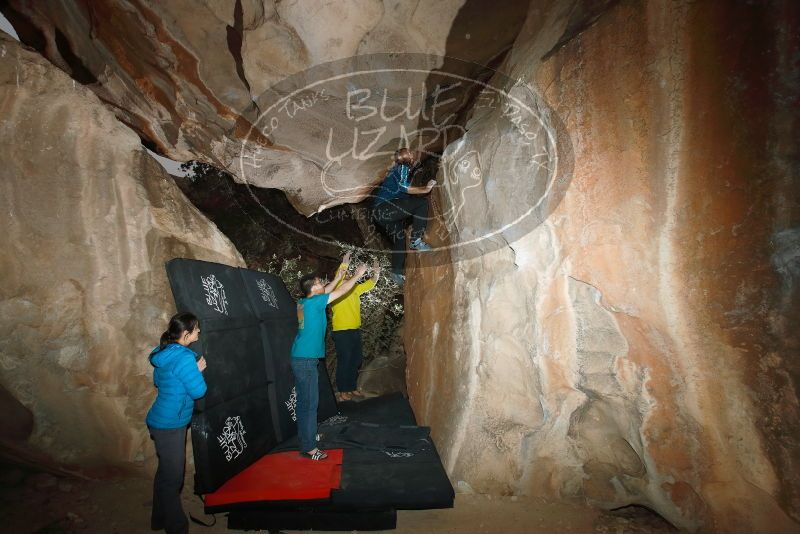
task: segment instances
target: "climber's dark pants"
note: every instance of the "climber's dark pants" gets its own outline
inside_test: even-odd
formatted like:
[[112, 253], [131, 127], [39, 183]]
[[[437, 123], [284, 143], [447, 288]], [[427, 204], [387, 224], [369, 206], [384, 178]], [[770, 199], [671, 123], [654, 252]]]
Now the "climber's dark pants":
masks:
[[404, 268], [406, 244], [405, 243], [405, 229], [408, 224], [408, 219], [412, 218], [412, 240], [423, 237], [426, 228], [428, 217], [428, 198], [424, 196], [413, 196], [406, 198], [387, 201], [372, 208], [372, 219], [386, 234], [392, 243], [393, 247], [391, 260], [392, 272], [402, 275]]
[[361, 364], [363, 358], [362, 347], [362, 337], [360, 329], [349, 329], [345, 330], [332, 331], [332, 336], [336, 350], [337, 360], [336, 378], [337, 388], [339, 392], [351, 392], [357, 389], [358, 370]]

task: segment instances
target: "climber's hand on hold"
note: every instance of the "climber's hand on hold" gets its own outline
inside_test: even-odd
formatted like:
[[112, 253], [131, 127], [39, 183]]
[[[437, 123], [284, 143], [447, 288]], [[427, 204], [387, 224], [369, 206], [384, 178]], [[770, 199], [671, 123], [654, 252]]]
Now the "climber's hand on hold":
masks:
[[431, 180], [424, 186], [409, 186], [406, 190], [407, 193], [414, 195], [421, 195], [428, 194], [437, 183], [436, 180]]
[[362, 263], [357, 268], [353, 276], [345, 281], [329, 293], [329, 298], [328, 302], [332, 303], [352, 289], [360, 278], [364, 275], [367, 270], [367, 266]]
[[204, 357], [202, 355], [198, 361], [197, 359], [197, 366], [199, 371], [202, 372], [206, 369], [207, 365], [207, 363]]

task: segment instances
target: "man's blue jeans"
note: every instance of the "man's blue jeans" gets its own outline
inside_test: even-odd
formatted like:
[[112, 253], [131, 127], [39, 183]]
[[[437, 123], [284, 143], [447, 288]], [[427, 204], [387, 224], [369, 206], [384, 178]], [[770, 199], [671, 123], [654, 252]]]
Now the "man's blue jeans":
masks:
[[316, 448], [317, 418], [319, 399], [318, 370], [319, 358], [298, 358], [292, 357], [291, 365], [295, 380], [295, 388], [297, 400], [296, 412], [300, 452], [308, 452]]

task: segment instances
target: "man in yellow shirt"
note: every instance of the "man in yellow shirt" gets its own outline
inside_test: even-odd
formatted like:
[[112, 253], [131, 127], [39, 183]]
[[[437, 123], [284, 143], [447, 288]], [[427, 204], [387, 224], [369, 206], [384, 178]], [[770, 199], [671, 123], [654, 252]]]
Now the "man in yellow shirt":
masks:
[[[375, 260], [372, 277], [364, 282], [356, 284], [353, 288], [338, 299], [331, 305], [332, 315], [332, 335], [337, 355], [337, 363], [336, 380], [338, 392], [336, 397], [340, 401], [352, 400], [354, 396], [360, 396], [357, 392], [357, 380], [358, 370], [362, 361], [362, 349], [360, 301], [360, 296], [374, 288], [380, 276], [380, 264]], [[339, 270], [347, 271], [348, 263], [344, 262], [339, 266]], [[350, 277], [346, 275], [338, 284], [341, 284]]]

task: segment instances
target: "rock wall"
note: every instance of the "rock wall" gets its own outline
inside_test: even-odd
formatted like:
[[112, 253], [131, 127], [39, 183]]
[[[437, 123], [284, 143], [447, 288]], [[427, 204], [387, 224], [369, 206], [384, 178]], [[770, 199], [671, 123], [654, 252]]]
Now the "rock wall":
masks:
[[[23, 41], [110, 103], [118, 117], [152, 143], [156, 150], [175, 160], [201, 159], [227, 170], [244, 183], [285, 190], [296, 209], [309, 216], [320, 207], [346, 202], [323, 188], [318, 173], [324, 165], [325, 140], [315, 140], [301, 130], [295, 138], [281, 130], [268, 138], [257, 133], [266, 126], [257, 120], [276, 101], [267, 90], [277, 82], [316, 65], [361, 54], [400, 52], [456, 56], [483, 64], [506, 52], [517, 33], [524, 16], [525, 2], [516, 2], [499, 11], [485, 1], [441, 0], [436, 2], [363, 0], [343, 2], [312, 0], [238, 0], [229, 2], [186, 0], [98, 0], [75, 2], [33, 2], [10, 0], [2, 8]], [[337, 188], [360, 190], [366, 181], [374, 182], [387, 165], [385, 157], [366, 166], [354, 161], [336, 172]], [[260, 160], [258, 166], [242, 167], [241, 154]], [[247, 150], [242, 149], [242, 140], [248, 139]]]
[[[569, 22], [576, 12], [557, 2], [533, 9], [503, 68], [510, 78], [530, 82], [562, 120], [574, 152], [574, 172], [565, 196], [543, 223], [526, 235], [477, 258], [454, 253], [449, 265], [440, 253], [414, 262], [406, 295], [407, 387], [420, 422], [430, 425], [451, 477], [481, 491], [579, 498], [610, 508], [636, 503], [650, 507], [681, 528], [725, 532], [793, 532], [800, 528], [800, 423], [797, 390], [800, 374], [796, 325], [800, 312], [797, 286], [800, 226], [798, 133], [800, 12], [794, 3], [622, 2], [612, 5], [595, 23], [582, 26]], [[471, 193], [451, 232], [452, 241], [482, 233], [528, 188], [527, 177], [496, 141], [513, 126], [500, 116], [475, 114], [462, 141], [447, 148], [444, 160], [474, 149], [484, 164], [481, 187]], [[438, 198], [445, 212], [460, 197], [457, 183]]]
[[[229, 144], [241, 138], [259, 112], [258, 94], [277, 80], [321, 62], [370, 52], [427, 52], [486, 62], [505, 57], [502, 69], [512, 81], [532, 84], [552, 111], [543, 115], [542, 131], [555, 130], [573, 165], [569, 188], [551, 202], [543, 222], [522, 237], [502, 232], [492, 237], [483, 256], [438, 252], [412, 259], [406, 296], [407, 387], [419, 419], [431, 427], [451, 476], [481, 491], [580, 498], [609, 508], [634, 503], [649, 506], [681, 528], [723, 531], [793, 531], [800, 520], [798, 365], [800, 218], [797, 199], [800, 17], [796, 2], [731, 2], [554, 0], [531, 3], [527, 18], [517, 16], [523, 1], [498, 9], [480, 1], [417, 2], [361, 1], [344, 5], [312, 1], [160, 2], [113, 0], [32, 3], [10, 0], [3, 7], [22, 39], [79, 82], [72, 81], [27, 50], [2, 42], [3, 164], [3, 257], [1, 356], [2, 384], [35, 413], [34, 443], [70, 461], [131, 461], [145, 451], [141, 419], [152, 394], [144, 353], [162, 327], [171, 307], [160, 263], [174, 255], [241, 262], [231, 245], [192, 208], [96, 97], [112, 106], [117, 117], [174, 159], [202, 158], [237, 172]], [[474, 111], [465, 137], [445, 150], [445, 162], [472, 154], [480, 172], [477, 182], [443, 181], [436, 208], [454, 216], [442, 242], [479, 236], [539, 190], [524, 156], [502, 141], [515, 125], [503, 114]], [[298, 209], [307, 214], [328, 203], [307, 179], [316, 163], [264, 141], [269, 157], [261, 184], [286, 189]], [[361, 171], [342, 177], [356, 187], [372, 180]]]
[[163, 264], [175, 256], [244, 265], [239, 253], [222, 234], [189, 203], [170, 178], [144, 150], [137, 135], [118, 121], [94, 94], [38, 55], [0, 34], [0, 39], [0, 107], [3, 119], [0, 129], [0, 229], [0, 279], [0, 384], [33, 413], [33, 432], [29, 443], [62, 461], [89, 464], [138, 462], [154, 455], [143, 420], [155, 393], [147, 354], [156, 342], [174, 308]]

